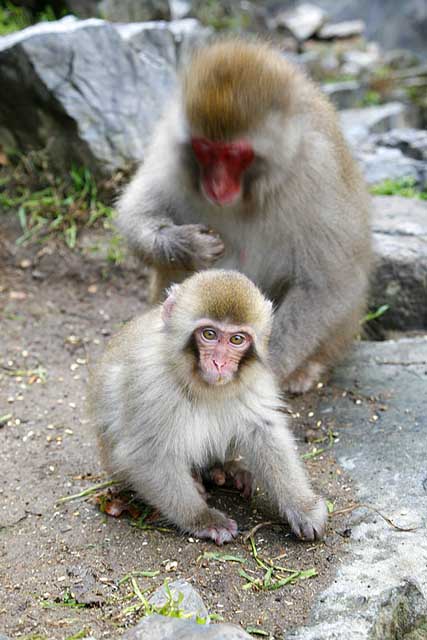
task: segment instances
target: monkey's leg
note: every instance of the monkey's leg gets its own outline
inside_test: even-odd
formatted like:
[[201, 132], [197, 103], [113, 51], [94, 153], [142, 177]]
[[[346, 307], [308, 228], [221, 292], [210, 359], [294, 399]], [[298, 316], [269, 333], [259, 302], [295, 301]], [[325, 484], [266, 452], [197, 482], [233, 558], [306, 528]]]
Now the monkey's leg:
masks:
[[348, 314], [344, 321], [334, 327], [327, 339], [322, 342], [312, 357], [306, 360], [303, 365], [296, 370], [283, 381], [283, 386], [292, 393], [304, 393], [309, 390], [330, 367], [341, 360], [352, 343], [355, 337], [360, 331], [360, 320], [364, 311], [364, 305], [360, 304]]
[[367, 283], [366, 275], [359, 273], [359, 277], [354, 276], [346, 290], [309, 286], [305, 288], [297, 286], [291, 289], [276, 311], [275, 316], [270, 351], [273, 357], [273, 366], [286, 387], [292, 392], [303, 392], [312, 387], [326, 369], [343, 355], [345, 349], [360, 329], [359, 323], [362, 312]]
[[[197, 537], [211, 539], [218, 545], [231, 541], [237, 534], [238, 530], [237, 523], [218, 510], [209, 508], [198, 490], [196, 482], [189, 469], [180, 465], [174, 465], [169, 458], [167, 464], [153, 464], [150, 470], [145, 466], [144, 477], [133, 483], [134, 488], [138, 491], [140, 485], [140, 494], [174, 524], [180, 529]], [[159, 479], [159, 468], [164, 469], [160, 482]]]
[[313, 492], [305, 470], [296, 450], [294, 441], [284, 421], [284, 417], [280, 415], [275, 419], [269, 419], [258, 425], [251, 432], [244, 449], [244, 456], [259, 485], [264, 488], [280, 514], [289, 524], [292, 530], [298, 537], [308, 540], [320, 539], [324, 536], [327, 520], [327, 511], [324, 501]]

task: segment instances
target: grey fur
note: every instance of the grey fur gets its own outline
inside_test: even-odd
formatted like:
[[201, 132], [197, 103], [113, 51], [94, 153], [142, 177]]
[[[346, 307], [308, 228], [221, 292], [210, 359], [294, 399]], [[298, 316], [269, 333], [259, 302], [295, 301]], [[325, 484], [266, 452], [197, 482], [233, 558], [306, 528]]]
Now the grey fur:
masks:
[[[184, 349], [191, 335], [178, 336], [180, 325], [171, 326], [163, 321], [161, 306], [129, 323], [112, 341], [96, 368], [91, 385], [91, 407], [105, 464], [111, 473], [133, 489], [181, 530], [213, 539], [219, 544], [231, 540], [237, 533], [237, 525], [225, 515], [207, 506], [200, 485], [200, 473], [215, 464], [222, 464], [241, 455], [256, 484], [266, 490], [281, 516], [288, 521], [296, 535], [310, 540], [323, 536], [327, 517], [325, 505], [313, 492], [288, 427], [276, 381], [263, 356], [271, 322], [269, 303], [265, 302], [266, 319], [261, 329], [266, 336], [255, 340], [255, 348], [261, 353], [229, 383], [219, 386], [202, 383], [194, 372], [194, 357]], [[191, 298], [183, 296], [171, 310], [171, 319], [187, 317], [192, 310]], [[221, 272], [208, 272], [213, 279]]]

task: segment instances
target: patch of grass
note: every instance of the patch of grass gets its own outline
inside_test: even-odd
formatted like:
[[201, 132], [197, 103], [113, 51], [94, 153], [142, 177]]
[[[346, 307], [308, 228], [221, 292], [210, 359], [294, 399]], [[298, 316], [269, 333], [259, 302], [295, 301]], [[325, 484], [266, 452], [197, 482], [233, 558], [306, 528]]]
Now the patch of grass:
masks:
[[422, 190], [417, 187], [414, 179], [410, 178], [404, 178], [402, 179], [394, 180], [388, 179], [381, 183], [371, 187], [371, 193], [375, 195], [384, 195], [391, 196], [395, 195], [403, 197], [420, 199], [423, 200], [427, 200], [427, 190]]
[[377, 106], [381, 104], [383, 100], [381, 95], [378, 91], [374, 90], [367, 90], [360, 102], [359, 106], [363, 107], [372, 106]]
[[389, 309], [389, 305], [385, 304], [379, 307], [375, 310], [369, 312], [361, 319], [360, 324], [364, 324], [373, 320], [375, 320], [379, 318], [386, 313]]
[[[144, 616], [156, 614], [168, 617], [183, 619], [188, 619], [194, 617], [194, 612], [186, 612], [181, 606], [184, 598], [184, 594], [180, 592], [174, 597], [166, 580], [163, 585], [166, 597], [165, 604], [151, 604], [144, 595], [149, 589], [141, 590], [135, 577], [131, 575], [130, 580], [134, 596], [138, 599], [137, 603], [125, 608], [123, 615], [131, 614], [142, 609]], [[207, 624], [207, 619], [196, 615], [195, 620], [198, 624]]]
[[49, 5], [45, 6], [41, 11], [37, 12], [33, 15], [29, 10], [24, 7], [14, 5], [11, 1], [5, 0], [0, 4], [0, 36], [21, 30], [38, 22], [53, 21], [62, 16], [67, 12], [62, 11], [60, 16], [56, 16], [54, 9]]
[[80, 608], [84, 608], [88, 606], [84, 603], [79, 603], [75, 598], [71, 592], [67, 589], [61, 597], [59, 596], [52, 601], [43, 600], [41, 604], [42, 608], [55, 608], [59, 607]]
[[84, 229], [100, 226], [111, 233], [107, 254], [108, 261], [118, 265], [123, 260], [124, 254], [123, 241], [113, 230], [114, 211], [110, 205], [115, 187], [114, 180], [108, 185], [98, 183], [88, 167], [73, 167], [65, 177], [55, 176], [49, 167], [49, 162], [44, 152], [30, 152], [27, 156], [19, 155], [11, 156], [6, 165], [0, 169], [0, 208], [6, 211], [14, 211], [18, 217], [23, 234], [18, 238], [17, 243], [43, 242], [54, 239], [61, 240], [72, 250], [77, 246], [79, 233]]
[[208, 0], [200, 4], [197, 10], [197, 17], [202, 23], [219, 31], [223, 30], [232, 31], [242, 31], [248, 28], [250, 23], [250, 17], [238, 8], [234, 8], [232, 4], [225, 6], [217, 0]]
[[256, 590], [270, 591], [279, 589], [287, 585], [292, 584], [299, 580], [307, 579], [318, 575], [316, 570], [312, 568], [305, 570], [298, 570], [285, 567], [279, 565], [271, 559], [262, 557], [259, 554], [255, 542], [254, 537], [250, 535], [249, 542], [253, 558], [258, 566], [263, 572], [262, 577], [251, 571], [252, 576], [246, 571], [242, 569], [239, 570], [239, 575], [247, 581], [242, 587], [243, 590], [251, 589]]

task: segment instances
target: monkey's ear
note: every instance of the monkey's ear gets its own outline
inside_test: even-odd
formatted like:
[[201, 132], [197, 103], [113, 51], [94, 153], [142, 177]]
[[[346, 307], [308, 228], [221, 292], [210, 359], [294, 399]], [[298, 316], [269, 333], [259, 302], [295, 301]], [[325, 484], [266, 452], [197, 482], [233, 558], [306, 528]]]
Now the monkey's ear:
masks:
[[162, 306], [162, 318], [165, 324], [167, 324], [171, 317], [174, 308], [176, 303], [176, 296], [180, 285], [172, 285], [167, 291], [167, 296]]

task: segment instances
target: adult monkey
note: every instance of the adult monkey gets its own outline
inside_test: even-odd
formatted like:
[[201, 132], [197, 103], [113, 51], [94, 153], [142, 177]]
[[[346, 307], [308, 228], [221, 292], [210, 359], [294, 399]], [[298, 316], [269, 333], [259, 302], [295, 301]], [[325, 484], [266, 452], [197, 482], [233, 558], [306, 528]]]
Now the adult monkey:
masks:
[[309, 79], [268, 45], [233, 40], [216, 43], [196, 53], [183, 75], [179, 96], [160, 123], [144, 163], [120, 199], [118, 225], [132, 247], [154, 267], [151, 297], [156, 301], [169, 283], [181, 281], [190, 272], [214, 266], [237, 269], [251, 278], [276, 305], [271, 351], [274, 366], [289, 390], [300, 393], [309, 389], [328, 365], [334, 362], [357, 332], [365, 304], [371, 258], [368, 197], [360, 175], [343, 138], [334, 108]]

